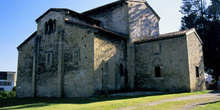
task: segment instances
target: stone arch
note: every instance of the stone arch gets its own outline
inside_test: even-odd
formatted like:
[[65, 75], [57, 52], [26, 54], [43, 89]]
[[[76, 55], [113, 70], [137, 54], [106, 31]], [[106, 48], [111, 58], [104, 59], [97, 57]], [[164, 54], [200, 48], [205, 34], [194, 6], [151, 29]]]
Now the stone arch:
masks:
[[53, 21], [50, 19], [48, 22], [49, 28], [49, 32], [53, 31]]
[[53, 23], [53, 31], [55, 31], [56, 27], [56, 20], [54, 18]]
[[161, 59], [157, 57], [153, 59], [152, 65], [155, 66], [161, 66], [162, 64], [161, 63]]
[[48, 23], [46, 21], [45, 26], [45, 33], [49, 32], [48, 31]]

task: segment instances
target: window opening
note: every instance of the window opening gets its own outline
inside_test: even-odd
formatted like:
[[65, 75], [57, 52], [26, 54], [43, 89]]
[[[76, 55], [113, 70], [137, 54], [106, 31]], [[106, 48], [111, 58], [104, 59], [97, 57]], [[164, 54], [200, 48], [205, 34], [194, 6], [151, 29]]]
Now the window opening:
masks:
[[46, 21], [45, 26], [45, 33], [49, 32], [48, 31], [48, 23]]
[[160, 67], [155, 67], [155, 77], [161, 77], [161, 71]]
[[49, 23], [49, 32], [53, 31], [53, 22], [50, 18]]
[[56, 20], [54, 20], [53, 23], [53, 31], [55, 31], [56, 27]]
[[0, 88], [0, 91], [4, 91], [4, 88]]
[[0, 86], [12, 86], [12, 82], [0, 82]]
[[7, 72], [0, 72], [0, 80], [7, 80]]
[[196, 66], [196, 77], [199, 77], [199, 67]]
[[74, 50], [74, 54], [73, 52], [74, 56], [73, 59], [75, 60], [79, 60], [80, 58], [80, 49], [79, 48], [75, 48]]
[[51, 65], [52, 63], [52, 52], [46, 52], [46, 63], [47, 65]]
[[123, 66], [124, 65], [120, 64], [120, 76], [124, 76]]

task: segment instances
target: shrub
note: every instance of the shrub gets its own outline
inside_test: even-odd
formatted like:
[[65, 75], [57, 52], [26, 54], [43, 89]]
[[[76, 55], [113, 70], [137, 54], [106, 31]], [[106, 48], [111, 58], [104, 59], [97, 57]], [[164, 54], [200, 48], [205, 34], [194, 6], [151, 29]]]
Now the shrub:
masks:
[[0, 99], [12, 98], [16, 97], [16, 86], [15, 86], [12, 91], [8, 92], [10, 91], [0, 91]]

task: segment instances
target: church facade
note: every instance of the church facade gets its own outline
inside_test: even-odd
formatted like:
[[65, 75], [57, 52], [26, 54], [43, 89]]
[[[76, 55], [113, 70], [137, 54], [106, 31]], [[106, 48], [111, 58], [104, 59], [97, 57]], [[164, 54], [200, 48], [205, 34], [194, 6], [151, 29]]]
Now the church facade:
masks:
[[82, 13], [78, 13], [68, 9], [58, 8], [52, 8], [36, 19], [37, 29], [33, 34], [17, 47], [19, 53], [18, 58], [17, 83], [17, 97], [85, 97], [103, 94], [107, 94], [117, 92], [138, 90], [153, 91], [182, 92], [200, 91], [205, 89], [202, 42], [194, 28], [192, 29], [159, 35], [159, 22], [160, 18], [148, 3], [144, 0], [120, 0]]

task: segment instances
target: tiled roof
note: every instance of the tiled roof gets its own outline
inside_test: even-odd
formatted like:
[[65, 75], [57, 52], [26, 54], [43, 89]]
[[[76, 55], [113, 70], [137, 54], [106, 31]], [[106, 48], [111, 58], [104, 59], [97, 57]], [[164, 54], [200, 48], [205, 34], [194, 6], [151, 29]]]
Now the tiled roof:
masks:
[[123, 2], [120, 0], [118, 1], [116, 1], [102, 6], [89, 10], [82, 13], [84, 15], [90, 15], [91, 14], [105, 12], [107, 10], [112, 10], [110, 9], [114, 8], [118, 6], [122, 6], [124, 2]]
[[39, 17], [35, 20], [37, 21], [42, 18], [51, 11], [61, 12], [65, 12], [70, 15], [75, 16], [76, 16], [80, 19], [90, 23], [93, 24], [98, 24], [101, 22], [98, 20], [96, 20], [92, 18], [86, 16], [76, 12], [69, 9], [63, 8], [51, 8]]
[[[102, 6], [89, 10], [82, 13], [84, 15], [90, 15], [91, 14], [104, 12], [108, 10], [111, 10], [116, 7], [121, 6], [126, 2], [120, 0], [118, 1], [116, 1]], [[145, 1], [144, 3], [146, 4], [155, 15], [158, 19], [160, 19], [159, 15], [155, 12], [151, 6]]]
[[128, 38], [124, 35], [118, 34], [108, 30], [102, 28], [94, 25], [90, 25], [79, 23], [78, 23], [71, 21], [66, 20], [65, 22], [70, 24], [74, 24], [84, 26], [91, 28], [97, 29], [103, 32], [109, 33], [110, 34], [115, 35], [124, 39], [126, 39]]
[[134, 41], [134, 43], [138, 44], [148, 42], [160, 40], [174, 38], [184, 36], [190, 34], [190, 33], [195, 32], [197, 35], [201, 43], [202, 43], [202, 42], [197, 33], [196, 32], [195, 28], [190, 29], [181, 31], [179, 31], [170, 33], [162, 34], [157, 36], [153, 36], [137, 40]]

